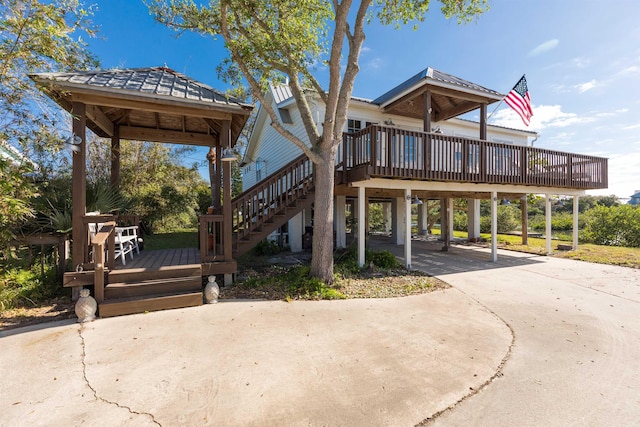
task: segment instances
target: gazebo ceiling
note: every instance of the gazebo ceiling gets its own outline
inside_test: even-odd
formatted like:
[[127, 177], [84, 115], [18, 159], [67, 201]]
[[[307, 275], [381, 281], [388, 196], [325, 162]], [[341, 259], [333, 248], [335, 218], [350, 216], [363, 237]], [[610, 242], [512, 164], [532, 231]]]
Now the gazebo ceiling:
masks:
[[461, 115], [478, 108], [484, 104], [490, 104], [502, 100], [504, 95], [476, 84], [442, 72], [429, 67], [397, 86], [371, 102], [378, 104], [385, 113], [400, 115], [420, 119], [424, 118], [425, 109], [424, 95], [428, 90], [431, 94], [431, 122], [437, 122]]
[[30, 76], [40, 88], [66, 110], [73, 115], [73, 102], [86, 104], [87, 127], [101, 137], [112, 137], [117, 132], [119, 138], [127, 139], [209, 146], [218, 144], [223, 121], [230, 121], [232, 146], [237, 140], [253, 107], [166, 67], [150, 67], [152, 68], [78, 72], [70, 73], [43, 73]]

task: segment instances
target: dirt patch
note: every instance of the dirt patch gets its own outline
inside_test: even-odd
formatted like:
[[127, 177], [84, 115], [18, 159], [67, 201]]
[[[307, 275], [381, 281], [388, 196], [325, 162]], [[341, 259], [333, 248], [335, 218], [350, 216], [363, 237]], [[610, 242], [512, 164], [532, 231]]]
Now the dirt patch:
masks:
[[5, 330], [28, 326], [48, 322], [76, 318], [74, 309], [75, 305], [72, 301], [70, 297], [57, 297], [52, 299], [44, 301], [36, 306], [21, 307], [7, 310], [0, 312], [0, 330]]

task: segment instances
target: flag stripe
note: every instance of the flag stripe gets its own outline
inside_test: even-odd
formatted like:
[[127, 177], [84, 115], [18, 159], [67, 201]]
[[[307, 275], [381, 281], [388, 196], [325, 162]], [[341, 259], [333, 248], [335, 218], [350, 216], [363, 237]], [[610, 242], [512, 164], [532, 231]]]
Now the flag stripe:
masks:
[[530, 119], [533, 115], [531, 101], [525, 76], [523, 76], [516, 84], [513, 88], [507, 95], [504, 100], [522, 119], [525, 125], [528, 126], [530, 122]]

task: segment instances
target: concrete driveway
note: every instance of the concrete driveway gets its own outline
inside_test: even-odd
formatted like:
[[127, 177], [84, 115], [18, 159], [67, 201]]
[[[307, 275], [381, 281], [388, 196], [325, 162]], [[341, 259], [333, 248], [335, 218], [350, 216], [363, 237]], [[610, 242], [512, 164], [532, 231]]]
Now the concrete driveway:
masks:
[[492, 378], [501, 365], [512, 342], [511, 332], [496, 316], [454, 288], [423, 295], [397, 299], [300, 302], [257, 301], [227, 302], [199, 307], [104, 319], [81, 326], [77, 324], [56, 325], [30, 332], [23, 331], [0, 338], [0, 376], [2, 380], [0, 426], [69, 426], [78, 425], [101, 426], [203, 426], [363, 426], [380, 425], [411, 426], [456, 402]]
[[496, 264], [488, 262], [491, 253], [487, 250], [456, 245], [445, 255], [432, 243], [414, 242], [412, 266], [435, 274], [487, 308], [504, 320], [515, 333], [514, 346], [500, 376], [480, 392], [434, 419], [433, 426], [627, 426], [640, 425], [640, 270], [501, 251]]

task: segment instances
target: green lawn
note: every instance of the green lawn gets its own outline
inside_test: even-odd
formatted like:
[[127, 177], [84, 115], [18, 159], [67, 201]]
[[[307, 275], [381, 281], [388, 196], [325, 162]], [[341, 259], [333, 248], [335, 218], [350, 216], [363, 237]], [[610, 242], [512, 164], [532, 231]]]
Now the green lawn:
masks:
[[198, 234], [197, 229], [193, 229], [186, 229], [168, 233], [149, 234], [144, 236], [144, 245], [145, 249], [154, 250], [165, 249], [198, 247]]

